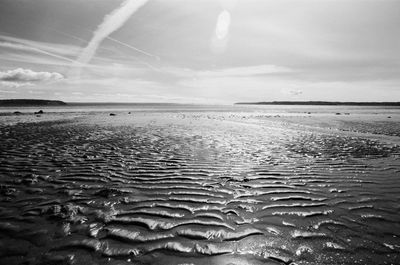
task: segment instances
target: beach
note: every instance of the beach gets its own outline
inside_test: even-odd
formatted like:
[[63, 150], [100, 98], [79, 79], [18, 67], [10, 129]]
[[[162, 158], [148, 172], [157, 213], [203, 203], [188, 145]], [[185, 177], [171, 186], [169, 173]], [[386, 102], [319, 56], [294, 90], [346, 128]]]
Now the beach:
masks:
[[41, 115], [32, 114], [39, 108], [0, 108], [0, 264], [248, 264], [400, 264], [400, 107], [304, 106], [216, 106], [139, 104], [118, 106], [77, 105], [69, 107], [45, 107]]

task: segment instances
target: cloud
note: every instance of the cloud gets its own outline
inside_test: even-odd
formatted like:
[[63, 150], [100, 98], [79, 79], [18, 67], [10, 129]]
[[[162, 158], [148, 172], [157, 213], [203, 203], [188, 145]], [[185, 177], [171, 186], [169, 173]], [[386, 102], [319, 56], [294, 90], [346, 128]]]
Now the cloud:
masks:
[[1, 72], [0, 70], [0, 80], [2, 81], [13, 82], [38, 82], [55, 81], [64, 79], [64, 76], [62, 74], [54, 72], [36, 72], [29, 69], [17, 68], [17, 69]]
[[32, 86], [37, 83], [56, 81], [64, 80], [64, 76], [62, 74], [55, 72], [36, 72], [29, 69], [17, 68], [17, 69], [5, 71], [0, 71], [0, 85], [4, 87], [17, 88], [23, 86]]

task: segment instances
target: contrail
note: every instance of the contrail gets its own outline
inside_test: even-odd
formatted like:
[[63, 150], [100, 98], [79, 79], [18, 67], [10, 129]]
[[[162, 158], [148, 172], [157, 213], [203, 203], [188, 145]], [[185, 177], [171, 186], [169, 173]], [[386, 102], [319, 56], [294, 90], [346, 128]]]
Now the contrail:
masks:
[[[109, 36], [105, 38], [106, 39], [135, 51], [141, 53], [150, 57], [154, 57], [155, 59], [160, 60], [160, 57], [149, 53], [143, 50], [131, 45]], [[68, 33], [64, 32], [54, 28], [49, 28], [52, 30], [57, 32], [61, 34], [72, 38], [80, 41], [84, 43], [88, 43], [86, 42], [88, 41]], [[90, 33], [93, 33], [93, 31], [86, 29], [88, 28], [83, 28], [80, 26], [75, 25], [70, 23], [69, 25], [81, 30], [82, 29]], [[101, 47], [101, 48], [102, 49], [109, 50], [111, 50], [103, 47]]]
[[60, 30], [55, 28], [53, 28], [47, 27], [51, 30], [63, 35], [74, 39], [79, 41], [86, 44], [87, 40], [81, 38], [66, 32]]
[[[124, 25], [125, 23], [137, 10], [148, 2], [148, 0], [126, 0], [116, 9], [109, 14], [105, 16], [104, 21], [100, 24], [95, 32], [93, 37], [87, 46], [79, 56], [77, 61], [81, 64], [87, 64], [92, 58], [95, 54], [99, 46], [104, 39], [109, 38], [109, 35]], [[143, 51], [135, 48], [135, 50], [139, 51], [143, 53]], [[144, 53], [144, 54], [156, 57], [148, 53]]]
[[[78, 63], [77, 62], [71, 59], [64, 56], [58, 55], [54, 53], [49, 52], [36, 47], [25, 45], [26, 44], [16, 43], [4, 42], [0, 41], [0, 47], [4, 47], [8, 48], [17, 49], [35, 52], [50, 56], [51, 57], [63, 60], [74, 63]], [[78, 64], [81, 65], [83, 64]]]
[[154, 57], [155, 59], [159, 60], [161, 59], [157, 56], [149, 53], [133, 46], [118, 40], [110, 37], [109, 36], [106, 38], [121, 45], [129, 48], [139, 52], [150, 57]]

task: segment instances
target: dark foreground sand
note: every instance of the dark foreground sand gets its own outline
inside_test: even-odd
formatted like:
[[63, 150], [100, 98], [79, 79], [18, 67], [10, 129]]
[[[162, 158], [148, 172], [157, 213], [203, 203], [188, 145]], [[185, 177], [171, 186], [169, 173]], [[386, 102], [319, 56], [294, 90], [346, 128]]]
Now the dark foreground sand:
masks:
[[0, 264], [242, 264], [400, 264], [400, 178], [399, 117], [338, 117], [332, 114], [322, 116], [304, 115], [283, 116], [220, 112], [140, 112], [129, 114], [122, 112], [111, 118], [108, 113], [74, 114], [53, 114], [41, 119], [18, 117], [20, 123], [10, 123], [13, 117], [6, 117], [0, 128]]

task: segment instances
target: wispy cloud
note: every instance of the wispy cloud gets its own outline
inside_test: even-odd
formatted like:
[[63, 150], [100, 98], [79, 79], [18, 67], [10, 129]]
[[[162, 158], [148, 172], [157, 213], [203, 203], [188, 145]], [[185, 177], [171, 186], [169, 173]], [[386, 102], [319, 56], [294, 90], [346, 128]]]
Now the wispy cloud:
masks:
[[18, 38], [5, 35], [0, 35], [0, 39], [10, 48], [14, 48], [20, 49], [24, 47], [27, 47], [31, 49], [34, 48], [61, 56], [70, 56], [74, 57], [80, 52], [81, 48], [77, 46], [64, 44], [34, 41], [21, 38]]
[[0, 43], [0, 47], [5, 48], [11, 49], [24, 51], [27, 52], [33, 52], [42, 54], [55, 58], [60, 59], [64, 61], [69, 61], [67, 62], [75, 63], [75, 61], [67, 57], [51, 52], [35, 47], [28, 46], [24, 44], [18, 43], [7, 42], [1, 41]]
[[198, 76], [215, 77], [225, 77], [229, 76], [236, 77], [246, 76], [265, 75], [285, 73], [293, 72], [294, 71], [286, 67], [279, 66], [273, 65], [257, 65], [253, 66], [249, 66], [230, 68], [220, 69], [212, 71], [201, 71], [197, 73]]
[[[21, 83], [17, 82], [1, 81], [0, 82], [0, 87], [12, 88], [12, 89], [21, 87], [26, 86], [33, 86], [34, 84], [30, 82], [25, 82]], [[0, 92], [5, 93], [10, 93], [10, 91], [5, 92], [4, 90], [0, 90]]]
[[[81, 50], [80, 47], [73, 45], [66, 45], [62, 44], [33, 41], [25, 39], [6, 36], [4, 35], [0, 35], [0, 60], [12, 62], [17, 62], [19, 67], [31, 67], [27, 65], [33, 64], [46, 65], [48, 69], [51, 66], [62, 66], [68, 68], [79, 63], [73, 59], [78, 55]], [[96, 58], [96, 62], [91, 64], [80, 64], [81, 67], [85, 67], [93, 71], [105, 71], [109, 72], [114, 69], [115, 61], [114, 59], [97, 56]], [[137, 63], [129, 61], [131, 58], [126, 55], [125, 60], [130, 64], [134, 65]], [[124, 67], [128, 69], [135, 67], [128, 65]]]
[[214, 78], [218, 78], [233, 77], [231, 78], [271, 76], [276, 75], [296, 73], [296, 70], [287, 67], [274, 65], [251, 65], [253, 66], [234, 67], [228, 68], [224, 68], [209, 70], [197, 70], [189, 68], [173, 67], [170, 66], [162, 68], [162, 72], [156, 73], [151, 73], [151, 79], [156, 80], [160, 79], [159, 81], [173, 80], [174, 81], [181, 81], [184, 79], [193, 79]]
[[[18, 93], [16, 91], [8, 90], [6, 90], [0, 89], [0, 93], [5, 94], [13, 94]], [[1, 85], [1, 81], [0, 83]]]

